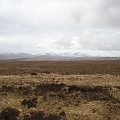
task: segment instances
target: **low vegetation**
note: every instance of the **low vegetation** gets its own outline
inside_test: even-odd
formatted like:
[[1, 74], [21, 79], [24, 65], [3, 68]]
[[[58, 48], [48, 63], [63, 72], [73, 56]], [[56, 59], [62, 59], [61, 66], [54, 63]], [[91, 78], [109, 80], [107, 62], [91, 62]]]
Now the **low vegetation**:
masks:
[[[71, 74], [62, 74], [49, 72], [39, 72], [35, 71], [30, 73], [20, 74], [5, 75], [1, 73], [0, 80], [0, 120], [120, 120], [120, 74], [110, 74], [83, 74], [79, 75]], [[37, 73], [34, 75], [31, 73]], [[115, 70], [110, 70], [113, 71]]]
[[0, 60], [0, 75], [16, 75], [27, 74], [36, 75], [38, 73], [44, 73], [46, 74], [55, 73], [63, 75], [69, 75], [73, 74], [77, 75], [84, 74], [107, 74], [116, 75], [120, 75], [120, 60], [90, 60], [72, 61], [13, 61], [15, 60], [8, 61], [4, 61]]

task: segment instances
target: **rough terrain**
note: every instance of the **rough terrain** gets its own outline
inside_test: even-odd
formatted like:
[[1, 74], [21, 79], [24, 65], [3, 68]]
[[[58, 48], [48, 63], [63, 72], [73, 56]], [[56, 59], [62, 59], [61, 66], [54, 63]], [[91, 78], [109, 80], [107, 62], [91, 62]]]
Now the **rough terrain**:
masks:
[[70, 62], [35, 62], [31, 62], [13, 61], [2, 61], [0, 64], [0, 71], [2, 71], [0, 74], [0, 120], [19, 120], [17, 119], [24, 120], [120, 120], [120, 75], [119, 73], [120, 65], [119, 61], [92, 61]]

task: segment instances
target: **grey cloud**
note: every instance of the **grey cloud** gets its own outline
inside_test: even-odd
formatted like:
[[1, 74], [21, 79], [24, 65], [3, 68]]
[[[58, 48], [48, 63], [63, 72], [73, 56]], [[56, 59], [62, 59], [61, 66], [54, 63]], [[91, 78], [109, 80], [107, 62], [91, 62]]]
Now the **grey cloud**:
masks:
[[68, 48], [72, 47], [72, 41], [73, 39], [71, 35], [66, 35], [64, 36], [59, 40], [54, 43], [59, 47], [61, 47], [65, 49], [70, 49]]
[[[81, 45], [83, 49], [99, 50], [110, 51], [114, 50], [115, 51], [120, 51], [120, 47], [119, 43], [120, 39], [120, 32], [115, 31], [111, 31], [109, 29], [107, 33], [102, 31], [99, 31], [95, 33], [90, 31], [90, 35], [88, 34], [84, 34], [84, 35], [82, 34], [79, 40], [80, 47]], [[89, 41], [88, 39], [89, 37]]]
[[[79, 3], [78, 8], [73, 12], [72, 16], [74, 20], [74, 21], [78, 23], [78, 21], [80, 25], [84, 27], [84, 26], [89, 27], [99, 27], [97, 28], [102, 27], [102, 28], [109, 27], [120, 27], [120, 15], [119, 17], [120, 9], [120, 1], [116, 0], [90, 0], [92, 1], [85, 0], [85, 5], [84, 2], [80, 2], [83, 0], [81, 0]], [[81, 6], [80, 4], [81, 4], [82, 4]], [[79, 8], [79, 4], [80, 6]]]
[[104, 51], [120, 51], [120, 43], [119, 45], [120, 39], [120, 31], [114, 30], [107, 30], [107, 33], [106, 30], [101, 30], [89, 29], [91, 30], [87, 29], [89, 30], [82, 30], [78, 33], [77, 34], [73, 34], [73, 36], [69, 35], [69, 39], [68, 39], [65, 37], [64, 36], [61, 42], [61, 39], [54, 43], [56, 44], [57, 44], [57, 45], [70, 50], [92, 50], [99, 51], [97, 50]]
[[120, 6], [119, 8], [120, 4], [120, 1], [116, 0], [111, 0], [103, 2], [103, 5], [100, 10], [101, 10], [101, 17], [103, 14], [104, 20], [105, 18], [107, 23], [108, 21], [108, 24], [116, 27], [119, 26], [120, 28], [120, 15], [119, 17], [120, 10]]
[[[120, 51], [120, 47], [119, 43], [120, 39], [120, 15], [119, 17], [120, 10], [119, 5], [120, 7], [120, 0], [43, 0], [0, 0], [0, 40], [1, 45], [0, 50], [10, 51], [7, 46], [11, 46], [11, 51], [19, 51], [24, 50], [32, 52], [33, 51], [45, 51], [70, 50], [68, 51], [77, 50], [93, 50], [97, 51], [101, 50], [108, 51]], [[1, 43], [5, 41], [6, 45]], [[18, 45], [22, 45], [19, 48]]]
[[21, 50], [22, 52], [22, 46], [19, 44], [12, 44], [8, 43], [0, 42], [0, 53], [7, 53], [5, 52], [9, 53], [14, 52], [19, 52]]
[[116, 27], [120, 26], [120, 19], [119, 15], [120, 11], [119, 5], [120, 7], [120, 2], [117, 0], [89, 0], [69, 0], [71, 1], [65, 0], [60, 0], [62, 1], [54, 0], [50, 0], [52, 1], [47, 0], [43, 1], [39, 0], [12, 0], [1, 0], [0, 9], [0, 26], [5, 27], [5, 30], [10, 29], [15, 32], [17, 31], [20, 32], [41, 31], [62, 31], [66, 30], [67, 31], [73, 28], [73, 31], [81, 28], [88, 27], [103, 27], [101, 28], [108, 27]]

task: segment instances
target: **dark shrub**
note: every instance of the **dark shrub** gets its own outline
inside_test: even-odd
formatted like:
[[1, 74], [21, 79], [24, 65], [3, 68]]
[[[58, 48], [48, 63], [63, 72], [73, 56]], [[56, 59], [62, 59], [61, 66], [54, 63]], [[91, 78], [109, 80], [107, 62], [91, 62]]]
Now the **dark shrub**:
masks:
[[28, 99], [24, 99], [21, 103], [21, 105], [26, 106], [29, 108], [36, 107], [37, 105], [37, 98], [30, 98]]
[[64, 111], [62, 110], [58, 111], [57, 111], [48, 115], [45, 120], [66, 120], [66, 115]]
[[4, 92], [13, 92], [14, 91], [14, 87], [13, 86], [5, 85], [3, 87], [2, 85], [1, 91]]
[[80, 86], [79, 89], [80, 91], [85, 92], [103, 92], [104, 91], [104, 87], [102, 86]]
[[2, 109], [1, 115], [2, 119], [5, 120], [18, 120], [18, 119], [20, 112], [20, 111], [14, 108], [11, 108], [9, 107], [7, 108], [3, 110]]
[[64, 101], [65, 97], [64, 93], [60, 93], [56, 96], [58, 96], [58, 98], [63, 99]]
[[68, 92], [73, 92], [77, 91], [86, 92], [102, 92], [106, 89], [102, 86], [82, 86], [70, 85], [68, 89]]
[[3, 120], [1, 113], [0, 114], [0, 120]]
[[44, 71], [41, 73], [50, 74], [50, 71], [46, 70], [47, 71]]
[[35, 93], [43, 94], [47, 92], [57, 92], [61, 91], [64, 86], [66, 85], [62, 83], [61, 84], [57, 84], [53, 83], [51, 84], [41, 84], [36, 86]]
[[24, 86], [20, 86], [18, 89], [18, 92], [22, 95], [26, 95], [30, 94], [32, 90], [30, 89], [32, 89], [31, 86], [30, 86], [22, 85]]
[[110, 100], [111, 98], [109, 90], [109, 87], [97, 86], [81, 86], [72, 85], [68, 86], [68, 92], [71, 93], [78, 91], [80, 91], [81, 95], [83, 95], [83, 99], [90, 100]]
[[77, 91], [81, 91], [79, 90], [79, 86], [73, 85], [69, 85], [71, 86], [67, 86], [69, 87], [68, 90], [69, 93]]
[[46, 116], [46, 120], [60, 120], [62, 119], [58, 116], [54, 114], [50, 114], [47, 118]]
[[31, 74], [30, 72], [30, 75], [37, 76], [37, 73], [36, 72], [32, 72]]
[[116, 88], [120, 90], [120, 86], [116, 86]]
[[25, 115], [23, 120], [46, 120], [44, 119], [45, 113], [42, 111], [35, 111], [33, 112], [32, 112], [28, 114]]

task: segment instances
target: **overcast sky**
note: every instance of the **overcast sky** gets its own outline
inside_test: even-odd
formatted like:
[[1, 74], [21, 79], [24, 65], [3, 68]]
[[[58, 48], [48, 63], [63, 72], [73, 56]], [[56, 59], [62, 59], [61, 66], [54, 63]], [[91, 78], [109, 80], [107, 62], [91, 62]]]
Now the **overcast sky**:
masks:
[[81, 53], [84, 51], [88, 51], [88, 54], [95, 55], [103, 54], [105, 53], [112, 56], [120, 56], [120, 0], [0, 0], [0, 53], [9, 52], [25, 52], [35, 54], [47, 52], [77, 52]]

